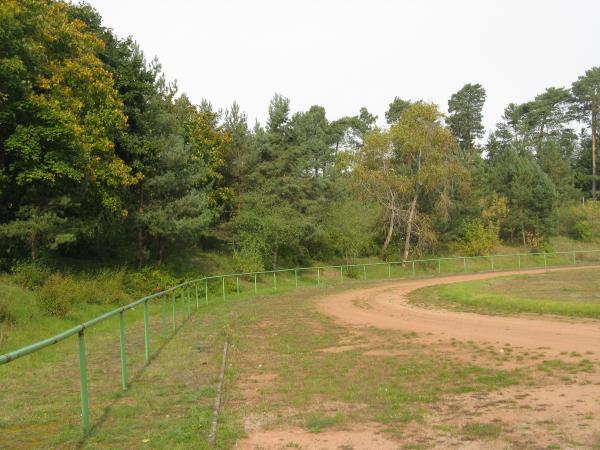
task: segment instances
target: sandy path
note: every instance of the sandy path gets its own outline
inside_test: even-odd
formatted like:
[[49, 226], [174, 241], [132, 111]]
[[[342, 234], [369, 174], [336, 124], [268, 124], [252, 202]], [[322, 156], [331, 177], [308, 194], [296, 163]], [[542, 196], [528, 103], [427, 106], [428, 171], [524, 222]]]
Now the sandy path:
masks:
[[[543, 269], [450, 276], [425, 279], [392, 281], [370, 287], [342, 292], [320, 298], [316, 304], [320, 310], [332, 316], [345, 325], [417, 332], [421, 341], [435, 344], [452, 339], [488, 343], [494, 346], [509, 344], [513, 347], [521, 347], [519, 354], [524, 355], [532, 348], [531, 357], [511, 363], [528, 371], [531, 367], [540, 385], [518, 385], [496, 390], [472, 392], [446, 396], [443, 401], [430, 404], [424, 421], [408, 423], [401, 437], [383, 433], [381, 424], [373, 423], [348, 424], [342, 427], [333, 427], [317, 434], [295, 426], [268, 428], [248, 429], [248, 436], [237, 443], [235, 448], [241, 450], [277, 450], [290, 448], [339, 450], [344, 448], [360, 450], [401, 448], [405, 444], [437, 449], [454, 448], [480, 450], [514, 448], [544, 449], [559, 442], [562, 448], [590, 448], [598, 441], [599, 431], [597, 419], [600, 415], [600, 378], [598, 372], [557, 373], [543, 380], [544, 373], [534, 368], [540, 361], [532, 355], [542, 347], [544, 356], [554, 354], [560, 359], [570, 357], [558, 353], [575, 351], [579, 354], [590, 351], [597, 354], [600, 350], [600, 321], [542, 316], [492, 316], [450, 311], [425, 309], [407, 304], [406, 294], [421, 287], [518, 274], [545, 273]], [[468, 423], [496, 423], [502, 426], [502, 436], [492, 440], [465, 439], [458, 430]], [[448, 346], [454, 357], [473, 356], [465, 347]], [[338, 346], [324, 351], [341, 352], [361, 348], [363, 344]], [[364, 346], [366, 355], [378, 353], [369, 346]], [[551, 271], [584, 269], [580, 268], [552, 268]], [[585, 268], [600, 269], [599, 265]]]
[[[406, 295], [415, 289], [435, 285], [485, 279], [514, 274], [533, 274], [547, 272], [543, 269], [508, 272], [483, 273], [391, 282], [380, 286], [344, 292], [322, 298], [318, 303], [319, 309], [345, 324], [411, 331], [437, 339], [453, 339], [508, 344], [515, 347], [536, 348], [544, 347], [551, 353], [576, 351], [581, 353], [589, 351], [596, 352], [600, 349], [600, 321], [578, 319], [577, 321], [559, 318], [539, 317], [514, 317], [481, 315], [472, 313], [425, 309], [407, 304]], [[600, 268], [600, 267], [556, 268], [547, 271], [574, 270], [586, 268]]]

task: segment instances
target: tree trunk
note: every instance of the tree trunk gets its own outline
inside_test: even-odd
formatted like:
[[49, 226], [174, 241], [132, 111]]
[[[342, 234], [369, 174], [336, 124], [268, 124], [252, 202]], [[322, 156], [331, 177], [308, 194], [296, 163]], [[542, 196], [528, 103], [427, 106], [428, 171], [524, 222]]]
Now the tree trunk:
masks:
[[524, 227], [522, 224], [521, 229], [522, 238], [523, 246], [526, 247], [527, 245], [526, 240], [525, 229], [524, 231]]
[[592, 198], [596, 199], [596, 139], [597, 111], [598, 107], [596, 98], [596, 94], [592, 103], [591, 131], [592, 135]]
[[[141, 268], [144, 262], [144, 235], [142, 227], [140, 223], [138, 230], [137, 236], [138, 246], [138, 267]], [[140, 181], [139, 190], [139, 200], [138, 209], [139, 213], [143, 213], [144, 209], [144, 198], [143, 181]]]
[[394, 229], [395, 219], [395, 213], [394, 209], [392, 209], [390, 218], [389, 223], [387, 234], [382, 247], [380, 255], [380, 259], [384, 260], [384, 256], [388, 246], [392, 238]]
[[407, 261], [410, 249], [410, 242], [413, 224], [414, 219], [415, 215], [417, 202], [418, 198], [418, 190], [416, 190], [411, 204], [407, 221], [406, 227], [406, 231], [404, 247], [402, 261]]
[[37, 236], [35, 232], [32, 232], [30, 236], [31, 255], [32, 261], [36, 262], [37, 256]]

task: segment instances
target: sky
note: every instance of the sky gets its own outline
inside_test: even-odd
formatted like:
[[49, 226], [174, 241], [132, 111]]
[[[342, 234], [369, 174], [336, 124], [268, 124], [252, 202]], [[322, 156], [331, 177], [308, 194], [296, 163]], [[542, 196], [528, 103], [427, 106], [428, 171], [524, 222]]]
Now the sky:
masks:
[[133, 36], [149, 60], [158, 57], [169, 80], [177, 80], [179, 87], [195, 104], [206, 98], [217, 108], [227, 108], [236, 100], [252, 125], [256, 119], [264, 123], [271, 97], [277, 92], [291, 99], [292, 111], [305, 110], [314, 104], [325, 106], [329, 120], [357, 113], [362, 105], [379, 117], [378, 124], [385, 124], [384, 114], [394, 97], [435, 102], [445, 112], [451, 95], [467, 83], [481, 83], [488, 93], [484, 111], [484, 124], [489, 132], [500, 119], [508, 103], [528, 101], [551, 86], [567, 87], [588, 69], [600, 64], [600, 45], [596, 30], [600, 9], [599, 0], [294, 0], [88, 0], [103, 16], [104, 24], [122, 37]]

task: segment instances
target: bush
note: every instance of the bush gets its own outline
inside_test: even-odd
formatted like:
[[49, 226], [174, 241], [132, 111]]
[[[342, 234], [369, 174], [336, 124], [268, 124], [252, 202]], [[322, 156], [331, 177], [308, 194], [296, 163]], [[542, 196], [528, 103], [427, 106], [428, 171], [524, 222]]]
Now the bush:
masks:
[[600, 237], [600, 202], [591, 200], [583, 204], [571, 205], [571, 206], [560, 208], [558, 212], [558, 233], [582, 241], [592, 241]]
[[238, 251], [236, 250], [233, 255], [233, 259], [235, 270], [240, 273], [248, 273], [264, 271], [265, 270], [264, 266], [263, 257], [260, 251], [257, 247], [249, 245], [245, 245]]
[[594, 230], [592, 224], [588, 220], [582, 219], [584, 220], [578, 220], [575, 224], [573, 228], [573, 232], [575, 239], [586, 242], [592, 241], [594, 234]]
[[37, 263], [17, 263], [12, 269], [12, 281], [19, 286], [30, 289], [34, 289], [38, 288], [44, 284], [51, 274], [49, 269]]
[[141, 271], [131, 272], [120, 271], [118, 276], [113, 277], [113, 281], [121, 276], [122, 284], [122, 288], [126, 293], [135, 297], [147, 295], [152, 292], [159, 292], [179, 283], [181, 281], [162, 270], [153, 268], [145, 267]]
[[57, 317], [65, 317], [69, 312], [75, 302], [77, 301], [79, 292], [76, 285], [70, 277], [66, 277], [57, 273], [50, 276], [43, 285], [36, 293], [36, 298], [39, 305], [46, 314]]
[[124, 303], [131, 298], [124, 291], [124, 285], [125, 271], [121, 269], [116, 271], [112, 270], [103, 270], [98, 272], [87, 279], [81, 279], [76, 281], [79, 300], [95, 304], [105, 304]]
[[344, 277], [347, 278], [354, 279], [358, 279], [363, 277], [363, 268], [362, 267], [352, 266], [350, 267], [346, 267], [343, 269]]
[[500, 243], [498, 235], [499, 231], [497, 226], [493, 224], [485, 225], [479, 220], [474, 220], [464, 224], [464, 238], [457, 246], [458, 252], [463, 255], [470, 256], [478, 256], [491, 254]]

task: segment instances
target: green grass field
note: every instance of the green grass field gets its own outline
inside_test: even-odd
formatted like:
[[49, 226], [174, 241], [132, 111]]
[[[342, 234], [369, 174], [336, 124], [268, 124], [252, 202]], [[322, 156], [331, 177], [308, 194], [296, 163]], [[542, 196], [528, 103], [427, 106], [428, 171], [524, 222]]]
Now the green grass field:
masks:
[[410, 294], [409, 301], [414, 304], [491, 314], [515, 314], [524, 313], [564, 315], [562, 316], [600, 318], [600, 278], [598, 269], [553, 272], [537, 275], [521, 275], [478, 281], [473, 281], [430, 287], [417, 290]]

